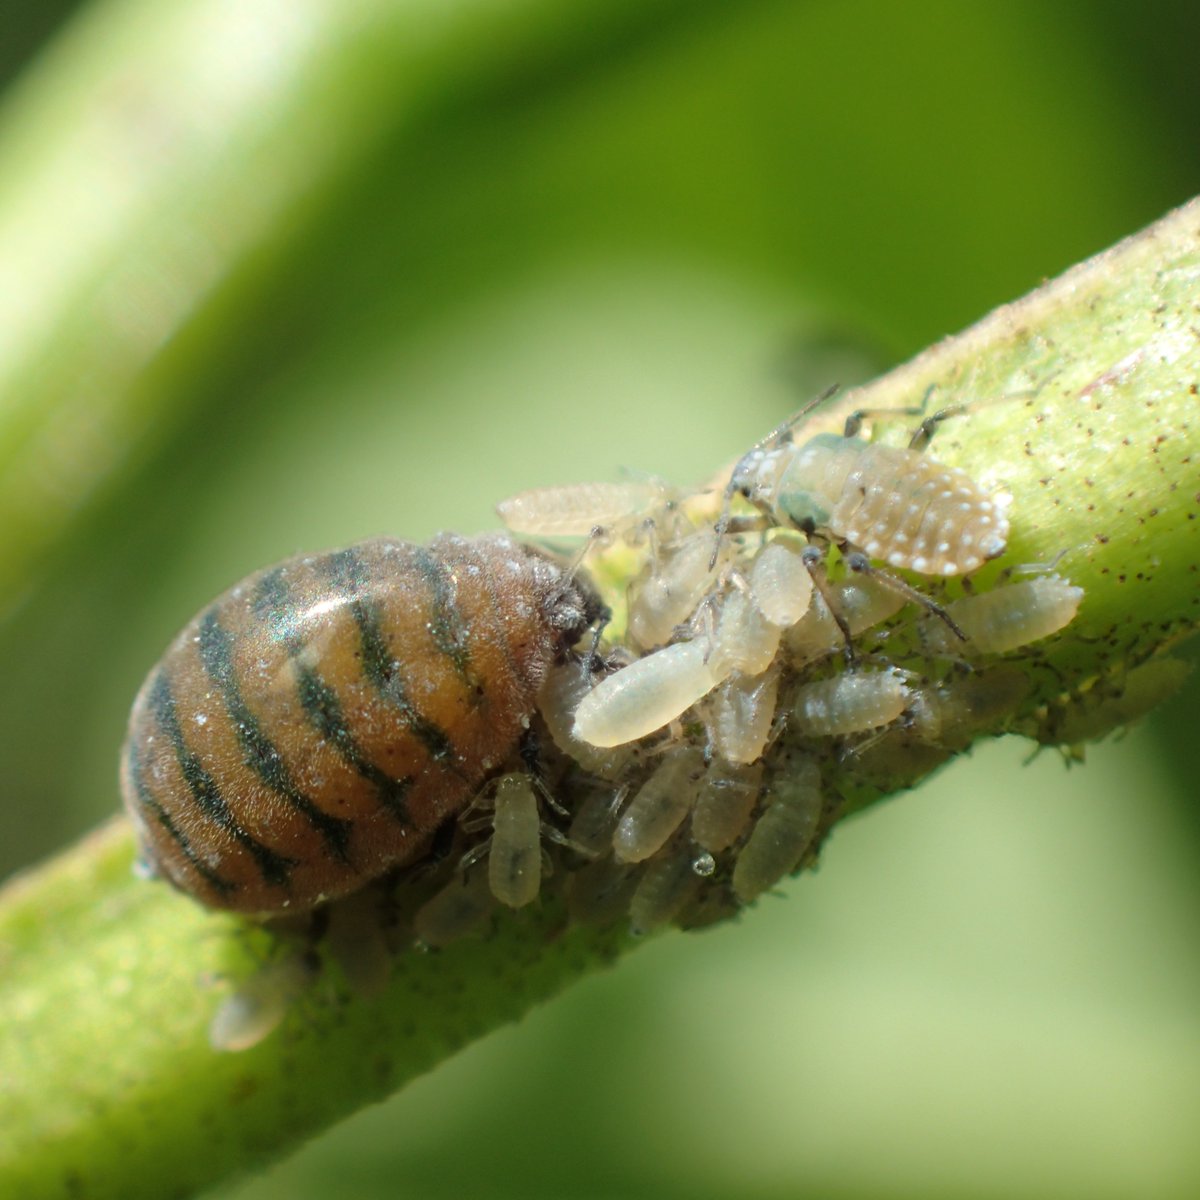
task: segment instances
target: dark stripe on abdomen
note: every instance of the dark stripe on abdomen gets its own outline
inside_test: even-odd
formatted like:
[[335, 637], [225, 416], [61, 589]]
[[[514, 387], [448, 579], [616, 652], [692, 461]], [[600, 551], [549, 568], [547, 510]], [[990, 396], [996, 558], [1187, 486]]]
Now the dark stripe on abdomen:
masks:
[[291, 868], [297, 865], [296, 861], [277, 853], [261, 843], [238, 824], [212, 776], [186, 744], [179, 724], [174, 701], [165, 672], [160, 670], [152, 687], [149, 699], [150, 707], [159, 726], [171, 743], [181, 772], [196, 803], [204, 814], [230, 833], [254, 858], [265, 881], [271, 885], [284, 886], [288, 885]]
[[359, 631], [364, 675], [381, 696], [400, 716], [404, 723], [436, 762], [453, 768], [457, 764], [459, 756], [448, 734], [435, 723], [422, 716], [413, 706], [399, 672], [399, 663], [389, 651], [377, 604], [367, 599], [369, 576], [361, 559], [352, 548], [329, 554], [327, 561], [336, 586], [347, 596], [353, 597], [349, 606]]
[[411, 826], [412, 822], [404, 800], [413, 782], [412, 776], [396, 780], [368, 760], [347, 726], [336, 694], [312, 668], [298, 666], [298, 684], [300, 701], [311, 723], [320, 733], [362, 777], [375, 787], [380, 803], [402, 824]]
[[185, 833], [177, 827], [170, 815], [156, 799], [142, 777], [142, 766], [135, 747], [131, 742], [127, 751], [127, 765], [128, 777], [132, 780], [138, 803], [154, 818], [176, 845], [183, 857], [197, 873], [215, 890], [222, 895], [228, 895], [237, 889], [237, 884], [220, 876], [199, 856]]
[[288, 566], [283, 564], [263, 573], [256, 583], [250, 601], [253, 614], [265, 624], [272, 641], [284, 643], [293, 654], [298, 651], [300, 643], [297, 615], [286, 578]]
[[463, 621], [454, 584], [448, 577], [446, 567], [424, 547], [416, 547], [414, 561], [427, 585], [433, 600], [433, 616], [430, 625], [430, 633], [439, 652], [452, 662], [456, 672], [473, 693], [479, 683], [477, 674], [472, 668], [466, 625]]
[[257, 719], [246, 704], [234, 671], [232, 656], [232, 636], [220, 625], [215, 609], [209, 609], [200, 620], [199, 651], [205, 670], [221, 692], [225, 707], [243, 751], [243, 761], [267, 786], [290, 802], [297, 811], [303, 814], [324, 840], [331, 853], [341, 862], [348, 863], [348, 845], [353, 823], [325, 812], [296, 786], [280, 753], [261, 728]]

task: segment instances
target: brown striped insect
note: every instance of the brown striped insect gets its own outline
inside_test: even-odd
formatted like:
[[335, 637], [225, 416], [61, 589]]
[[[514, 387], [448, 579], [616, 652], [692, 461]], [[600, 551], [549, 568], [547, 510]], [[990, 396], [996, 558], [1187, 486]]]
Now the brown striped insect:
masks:
[[549, 669], [604, 613], [588, 584], [546, 555], [500, 534], [469, 539], [441, 534], [427, 547], [385, 538], [290, 560], [250, 576], [205, 608], [176, 638], [144, 684], [134, 704], [121, 765], [123, 798], [136, 826], [145, 866], [207, 905], [258, 915], [307, 911], [392, 870], [421, 861], [439, 828], [462, 813], [483, 783], [514, 759]]

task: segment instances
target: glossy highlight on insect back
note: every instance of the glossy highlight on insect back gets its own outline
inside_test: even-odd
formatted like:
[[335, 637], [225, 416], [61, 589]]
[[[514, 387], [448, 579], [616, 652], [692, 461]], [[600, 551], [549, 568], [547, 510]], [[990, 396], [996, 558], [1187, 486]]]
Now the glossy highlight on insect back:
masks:
[[463, 811], [483, 782], [513, 758], [548, 670], [602, 612], [590, 588], [548, 556], [500, 534], [467, 539], [443, 534], [426, 547], [378, 538], [341, 550], [294, 558], [250, 576], [202, 610], [174, 641], [137, 696], [122, 759], [122, 789], [148, 867], [208, 905], [259, 915], [307, 910], [424, 855], [437, 828]]

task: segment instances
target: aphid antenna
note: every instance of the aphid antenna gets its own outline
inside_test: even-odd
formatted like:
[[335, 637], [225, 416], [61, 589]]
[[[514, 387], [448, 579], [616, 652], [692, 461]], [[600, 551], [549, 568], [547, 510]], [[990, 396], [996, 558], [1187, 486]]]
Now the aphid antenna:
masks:
[[681, 717], [670, 721], [665, 728], [664, 735], [658, 742], [644, 749], [645, 759], [650, 760], [668, 753], [685, 744], [687, 740], [684, 731], [684, 724]]
[[699, 603], [691, 618], [682, 626], [683, 630], [692, 634], [692, 640], [703, 636], [708, 642], [708, 647], [703, 660], [707, 663], [716, 647], [717, 605], [720, 599], [720, 589], [716, 588], [708, 593]]
[[753, 449], [764, 449], [769, 446], [780, 444], [786, 439], [790, 440], [796, 429], [809, 414], [832, 398], [840, 390], [841, 384], [836, 382], [827, 387], [795, 413], [789, 417], [756, 445]]
[[615, 822], [616, 818], [628, 797], [633, 785], [627, 781], [622, 783], [614, 790], [608, 806], [607, 817]]
[[490, 825], [491, 818], [485, 815], [473, 815], [492, 808], [500, 780], [504, 773], [500, 772], [485, 781], [463, 810], [456, 817], [456, 825], [466, 834], [478, 832]]
[[576, 554], [575, 569], [590, 554], [595, 551], [608, 549], [614, 543], [616, 535], [614, 530], [608, 526], [598, 524], [591, 527], [582, 546]]
[[738, 481], [742, 466], [752, 457], [793, 438], [796, 427], [815, 409], [823, 404], [838, 392], [840, 384], [834, 383], [752, 446], [736, 463], [724, 491], [721, 511], [715, 527], [715, 544], [709, 564], [709, 570], [714, 569], [720, 552], [720, 545], [730, 523], [730, 512], [733, 495], [743, 487]]
[[760, 758], [764, 757], [769, 749], [782, 737], [787, 727], [791, 713], [785, 706], [778, 711], [772, 725], [760, 756]]
[[843, 557], [849, 570], [872, 578], [888, 589], [925, 608], [944, 623], [954, 636], [960, 641], [965, 643], [969, 640], [966, 635], [943, 607], [916, 588], [889, 572], [872, 566], [866, 555], [860, 551], [847, 551], [843, 549]]

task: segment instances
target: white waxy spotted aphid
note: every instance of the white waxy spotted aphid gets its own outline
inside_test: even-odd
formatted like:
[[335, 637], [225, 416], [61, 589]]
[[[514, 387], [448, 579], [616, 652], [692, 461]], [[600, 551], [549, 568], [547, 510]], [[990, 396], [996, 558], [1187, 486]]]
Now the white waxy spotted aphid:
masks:
[[614, 855], [619, 862], [641, 862], [655, 854], [668, 841], [690, 812], [703, 770], [703, 755], [699, 749], [686, 748], [678, 752], [668, 753], [637, 792], [621, 816], [612, 839]]
[[799, 445], [788, 443], [755, 449], [738, 464], [730, 485], [780, 522], [823, 533], [853, 546], [888, 566], [936, 576], [967, 574], [1004, 551], [1008, 535], [1007, 498], [989, 496], [963, 470], [943, 465], [914, 449], [902, 449], [831, 434], [820, 434]]
[[630, 588], [628, 625], [630, 638], [640, 647], [649, 648], [665, 644], [670, 641], [675, 629], [690, 619], [702, 599], [715, 585], [731, 553], [731, 547], [723, 543], [716, 560], [712, 562], [712, 532], [706, 529], [683, 538], [676, 546], [664, 549], [648, 566], [647, 573]]
[[818, 769], [811, 761], [803, 761], [772, 781], [766, 795], [766, 806], [736, 860], [732, 877], [733, 890], [742, 904], [748, 904], [796, 869], [815, 838], [823, 804]]
[[506, 526], [514, 532], [539, 537], [587, 536], [597, 528], [622, 529], [649, 515], [669, 502], [670, 493], [663, 483], [650, 481], [600, 482], [533, 489], [522, 492], [499, 503], [496, 511]]
[[684, 845], [675, 845], [667, 852], [647, 863], [630, 900], [629, 909], [631, 930], [636, 934], [648, 933], [672, 920], [694, 896], [699, 889], [702, 879], [693, 866], [695, 856]]
[[731, 846], [742, 834], [757, 801], [763, 772], [761, 763], [744, 766], [727, 763], [719, 759], [714, 759], [701, 783], [692, 812], [691, 829], [693, 840], [706, 851], [717, 853]]
[[1083, 590], [1056, 576], [1042, 576], [959, 599], [946, 605], [946, 611], [966, 636], [965, 643], [954, 637], [944, 622], [927, 617], [921, 623], [922, 642], [929, 653], [957, 655], [963, 653], [1002, 654], [1052, 635], [1067, 625], [1075, 616], [1083, 596]]
[[712, 661], [714, 666], [719, 664], [728, 670], [737, 670], [750, 675], [759, 675], [773, 663], [781, 641], [782, 629], [766, 619], [748, 593], [740, 588], [732, 587], [724, 598], [717, 626]]
[[868, 731], [888, 725], [904, 712], [910, 693], [897, 671], [845, 671], [832, 678], [805, 684], [798, 689], [794, 710], [793, 727], [798, 734], [810, 737], [829, 737]]
[[711, 705], [710, 729], [715, 747], [722, 758], [732, 764], [749, 764], [760, 757], [769, 739], [774, 721], [780, 678], [779, 668], [773, 667], [754, 677], [736, 672], [715, 691]]
[[541, 879], [541, 819], [538, 802], [529, 776], [519, 772], [506, 775], [497, 780], [494, 802], [493, 830], [488, 857], [488, 877], [493, 896], [511, 909], [522, 907], [537, 898]]
[[709, 641], [702, 639], [667, 646], [637, 660], [629, 666], [608, 676], [586, 695], [577, 708], [573, 731], [575, 736], [596, 747], [612, 747], [638, 739], [661, 728], [679, 716], [716, 686], [728, 675], [730, 668], [716, 661], [709, 662]]

